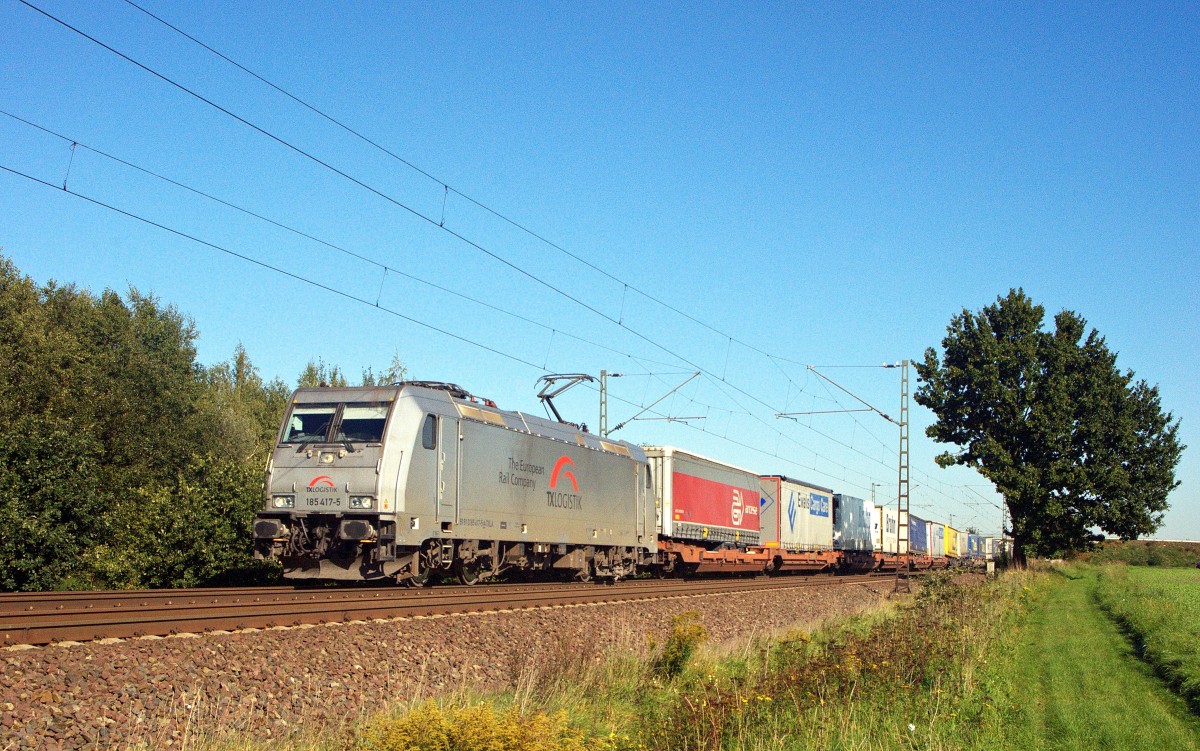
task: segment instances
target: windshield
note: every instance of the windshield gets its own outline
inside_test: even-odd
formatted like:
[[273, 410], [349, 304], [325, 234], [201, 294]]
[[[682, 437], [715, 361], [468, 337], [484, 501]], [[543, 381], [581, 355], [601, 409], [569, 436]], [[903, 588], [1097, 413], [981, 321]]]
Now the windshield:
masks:
[[337, 405], [298, 405], [293, 408], [288, 420], [283, 439], [283, 443], [303, 443], [322, 442], [327, 440], [329, 427], [336, 413]]
[[367, 405], [346, 404], [344, 408], [334, 441], [341, 441], [348, 440], [353, 442], [382, 443], [385, 424], [388, 412], [388, 406], [371, 404]]
[[381, 443], [390, 406], [386, 404], [366, 403], [316, 404], [294, 405], [285, 425], [282, 442], [286, 444], [341, 442]]

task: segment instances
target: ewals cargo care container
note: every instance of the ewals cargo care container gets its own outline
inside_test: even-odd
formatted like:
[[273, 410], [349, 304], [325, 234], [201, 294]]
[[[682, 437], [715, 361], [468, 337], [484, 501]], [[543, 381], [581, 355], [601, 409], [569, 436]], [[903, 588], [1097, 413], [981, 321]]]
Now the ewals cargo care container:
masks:
[[801, 551], [825, 551], [833, 548], [832, 490], [779, 475], [761, 477], [760, 521], [761, 543], [764, 547], [794, 552]]
[[709, 543], [726, 543], [758, 545], [760, 541], [760, 500], [761, 482], [758, 474], [669, 446], [665, 447], [645, 447], [645, 454], [650, 464], [661, 535], [668, 538]]
[[872, 552], [874, 548], [871, 533], [871, 520], [874, 504], [863, 499], [836, 493], [833, 497], [833, 530], [834, 548], [847, 551]]

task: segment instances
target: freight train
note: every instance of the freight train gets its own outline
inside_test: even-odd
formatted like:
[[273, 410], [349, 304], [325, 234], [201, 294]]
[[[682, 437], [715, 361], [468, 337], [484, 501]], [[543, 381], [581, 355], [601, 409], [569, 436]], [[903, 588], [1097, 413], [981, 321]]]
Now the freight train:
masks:
[[781, 475], [760, 474], [674, 447], [647, 447], [592, 434], [579, 426], [503, 409], [451, 383], [406, 382], [390, 386], [299, 389], [293, 394], [265, 473], [265, 503], [254, 524], [256, 556], [280, 561], [286, 578], [353, 581], [390, 580], [419, 586], [449, 575], [468, 585], [493, 576], [549, 576], [572, 580], [617, 579], [640, 573], [667, 575], [893, 570], [941, 567], [986, 554], [988, 543], [938, 523], [909, 517], [909, 553], [900, 554], [896, 511]]

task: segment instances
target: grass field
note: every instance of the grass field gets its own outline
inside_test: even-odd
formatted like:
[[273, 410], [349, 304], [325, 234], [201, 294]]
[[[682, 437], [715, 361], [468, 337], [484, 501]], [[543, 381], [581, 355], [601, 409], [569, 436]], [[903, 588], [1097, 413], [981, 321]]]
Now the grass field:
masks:
[[1166, 682], [1188, 701], [1195, 712], [1200, 713], [1200, 569], [1157, 569], [1111, 566], [1100, 572], [1097, 596], [1102, 605], [1128, 633], [1140, 654]]

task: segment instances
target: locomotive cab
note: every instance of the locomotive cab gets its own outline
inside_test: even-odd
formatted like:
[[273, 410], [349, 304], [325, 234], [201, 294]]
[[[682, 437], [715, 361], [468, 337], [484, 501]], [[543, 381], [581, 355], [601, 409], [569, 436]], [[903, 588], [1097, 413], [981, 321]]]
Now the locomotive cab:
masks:
[[395, 537], [394, 498], [381, 493], [380, 480], [387, 434], [399, 389], [395, 387], [301, 389], [294, 393], [265, 475], [265, 507], [259, 512], [254, 529], [257, 556], [279, 558], [288, 574], [327, 578], [366, 578], [383, 574], [383, 568], [393, 550]]

